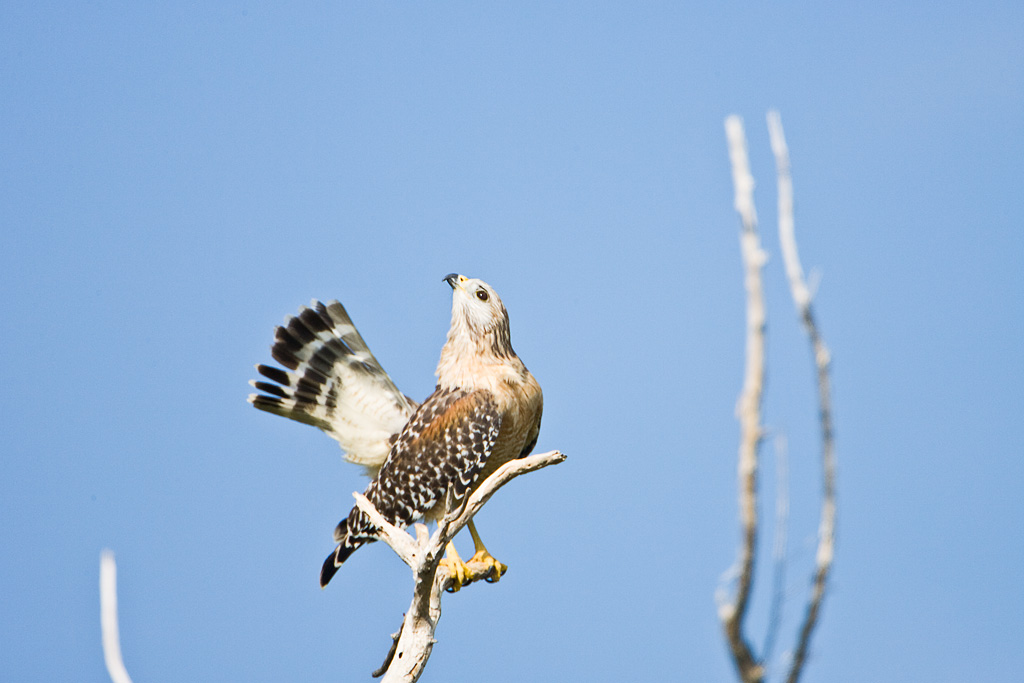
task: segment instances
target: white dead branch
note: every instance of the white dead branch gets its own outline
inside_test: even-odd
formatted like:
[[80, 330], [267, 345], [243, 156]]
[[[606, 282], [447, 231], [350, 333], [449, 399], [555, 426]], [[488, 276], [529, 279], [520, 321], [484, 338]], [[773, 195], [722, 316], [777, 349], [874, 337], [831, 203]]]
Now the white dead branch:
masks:
[[113, 683], [131, 683], [131, 679], [124, 665], [120, 646], [118, 621], [116, 564], [113, 553], [109, 550], [105, 550], [101, 553], [100, 562], [100, 591], [102, 644], [105, 664], [111, 679]]
[[[508, 462], [497, 470], [459, 505], [452, 508], [449, 497], [449, 510], [432, 535], [428, 535], [426, 525], [414, 524], [416, 538], [388, 522], [362, 494], [354, 494], [357, 505], [379, 529], [381, 538], [412, 569], [414, 584], [413, 596], [399, 632], [394, 635], [394, 643], [383, 665], [374, 675], [383, 677], [384, 683], [412, 683], [420, 677], [430, 655], [434, 642], [434, 632], [441, 615], [441, 595], [453, 583], [447, 567], [439, 565], [447, 544], [473, 517], [497, 490], [517, 476], [564, 461], [566, 456], [555, 450]], [[489, 577], [493, 567], [484, 563], [469, 562], [468, 583]]]

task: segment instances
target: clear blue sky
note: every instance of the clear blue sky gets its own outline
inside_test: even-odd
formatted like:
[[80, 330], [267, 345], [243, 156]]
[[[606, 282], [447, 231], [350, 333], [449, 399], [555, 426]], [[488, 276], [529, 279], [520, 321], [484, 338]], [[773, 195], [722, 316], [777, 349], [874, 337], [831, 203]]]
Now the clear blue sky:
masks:
[[[839, 534], [834, 577], [805, 681], [1017, 681], [1024, 666], [1024, 348], [1024, 200], [1024, 6], [1019, 3], [813, 3], [486, 3], [343, 2], [281, 7], [247, 3], [4, 3], [0, 10], [0, 284], [3, 300], [0, 504], [0, 679], [103, 681], [97, 594], [99, 552], [108, 546], [118, 554], [124, 659], [136, 681], [365, 681], [384, 655], [412, 589], [407, 570], [384, 545], [361, 550], [324, 592], [316, 580], [334, 526], [366, 483], [319, 431], [253, 410], [245, 401], [254, 363], [267, 362], [273, 327], [312, 297], [342, 299], [380, 360], [406, 394], [425, 398], [449, 320], [450, 294], [441, 277], [453, 270], [491, 282], [510, 310], [514, 346], [545, 388], [546, 409], [539, 447], [569, 453], [566, 463], [514, 481], [477, 518], [490, 550], [512, 567], [503, 581], [447, 596], [426, 680], [733, 681], [715, 612], [714, 592], [737, 547], [734, 405], [743, 375], [743, 290], [722, 118], [744, 115], [768, 251], [769, 377], [765, 419], [772, 433], [788, 436], [792, 510], [781, 658], [803, 610], [814, 552], [819, 478], [811, 363], [788, 297], [774, 229], [774, 180], [763, 113], [780, 109], [792, 152], [800, 246], [805, 265], [819, 274], [818, 317], [833, 354], [840, 493]], [[770, 575], [764, 563], [749, 624], [756, 645], [763, 641]], [[774, 469], [767, 449], [762, 510], [771, 518]]]

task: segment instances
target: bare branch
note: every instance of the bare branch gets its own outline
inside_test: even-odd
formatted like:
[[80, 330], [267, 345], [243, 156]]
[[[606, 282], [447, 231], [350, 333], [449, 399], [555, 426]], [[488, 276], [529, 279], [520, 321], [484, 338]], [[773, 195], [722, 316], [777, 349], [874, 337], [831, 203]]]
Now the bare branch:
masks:
[[769, 111], [767, 118], [772, 149], [775, 157], [778, 177], [779, 236], [792, 296], [812, 348], [818, 384], [820, 425], [822, 437], [823, 494], [813, 586], [788, 677], [788, 683], [796, 683], [800, 676], [825, 593], [834, 553], [834, 536], [836, 511], [835, 486], [835, 460], [829, 376], [830, 354], [818, 330], [813, 313], [810, 291], [804, 279], [796, 244], [793, 215], [793, 195], [789, 156], [780, 115], [775, 111]]
[[558, 451], [552, 451], [547, 453], [533, 455], [526, 458], [513, 460], [500, 467], [485, 480], [472, 494], [460, 514], [451, 521], [449, 539], [465, 526], [492, 496], [503, 486], [516, 477], [564, 461], [567, 457]]
[[383, 516], [363, 494], [354, 491], [353, 496], [356, 502], [356, 506], [367, 516], [373, 525], [377, 528], [382, 540], [389, 545], [404, 562], [411, 567], [415, 567], [421, 560], [419, 554], [422, 547], [408, 533], [387, 521]]
[[741, 246], [747, 296], [746, 366], [743, 387], [737, 406], [737, 414], [741, 427], [738, 467], [740, 516], [742, 528], [742, 541], [735, 567], [737, 578], [736, 592], [733, 600], [720, 599], [719, 613], [734, 662], [744, 683], [755, 683], [763, 680], [764, 671], [762, 665], [756, 661], [743, 633], [743, 626], [752, 586], [758, 526], [757, 497], [758, 450], [763, 434], [760, 411], [764, 384], [764, 344], [765, 312], [761, 272], [766, 259], [757, 231], [757, 219], [753, 199], [754, 180], [750, 173], [746, 142], [742, 120], [737, 116], [729, 116], [725, 122], [735, 193], [735, 207], [742, 221]]
[[102, 644], [105, 662], [108, 672], [113, 683], [131, 683], [131, 679], [124, 665], [120, 646], [118, 620], [116, 577], [116, 564], [112, 550], [103, 550], [100, 557], [100, 592]]
[[[433, 535], [428, 537], [424, 525], [415, 525], [417, 538], [413, 539], [408, 533], [388, 523], [365, 497], [354, 493], [357, 505], [381, 531], [381, 539], [391, 547], [413, 571], [414, 592], [411, 604], [384, 664], [374, 675], [382, 676], [385, 683], [413, 683], [420, 677], [432, 650], [434, 632], [441, 613], [441, 595], [453, 582], [446, 567], [439, 565], [448, 542], [465, 526], [496, 491], [517, 476], [564, 461], [566, 456], [556, 450], [508, 462], [493, 473], [465, 501], [453, 506], [449, 495], [447, 503], [448, 511]], [[492, 565], [470, 561], [468, 565], [470, 572], [468, 583], [490, 576]]]

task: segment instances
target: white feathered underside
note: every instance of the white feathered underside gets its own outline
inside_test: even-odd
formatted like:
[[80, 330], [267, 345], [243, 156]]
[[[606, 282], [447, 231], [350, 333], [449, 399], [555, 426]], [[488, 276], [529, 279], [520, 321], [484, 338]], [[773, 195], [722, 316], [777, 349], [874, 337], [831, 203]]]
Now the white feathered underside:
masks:
[[379, 469], [390, 452], [392, 436], [399, 433], [415, 409], [401, 394], [390, 380], [386, 382], [375, 382], [344, 367], [339, 367], [340, 383], [342, 388], [338, 392], [337, 406], [329, 415], [330, 427], [324, 431], [338, 441], [345, 454], [345, 460], [370, 468]]

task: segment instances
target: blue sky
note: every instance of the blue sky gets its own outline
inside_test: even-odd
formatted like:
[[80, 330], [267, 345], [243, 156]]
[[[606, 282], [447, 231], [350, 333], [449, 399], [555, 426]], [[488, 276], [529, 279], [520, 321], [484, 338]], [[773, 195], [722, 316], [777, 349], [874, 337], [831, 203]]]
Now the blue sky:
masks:
[[[742, 376], [744, 306], [735, 216], [722, 122], [732, 112], [745, 117], [766, 248], [769, 368], [764, 421], [789, 441], [791, 515], [784, 620], [772, 669], [776, 673], [803, 611], [814, 553], [819, 483], [812, 367], [788, 295], [774, 230], [774, 180], [763, 113], [780, 109], [792, 153], [798, 238], [805, 267], [821, 276], [815, 305], [833, 356], [840, 506], [834, 577], [804, 681], [1012, 681], [1024, 667], [1024, 463], [1024, 297], [1021, 175], [1024, 156], [1024, 8], [1018, 3], [717, 3], [429, 3], [344, 1], [283, 7], [246, 3], [5, 3], [0, 9], [0, 286], [3, 296], [3, 455], [0, 476], [0, 679], [106, 681], [99, 642], [98, 557], [105, 546], [118, 554], [124, 660], [135, 680], [360, 681], [381, 662], [412, 585], [405, 567], [382, 544], [359, 551], [324, 592], [316, 581], [335, 524], [366, 483], [319, 431], [253, 410], [245, 401], [253, 364], [268, 361], [273, 327], [312, 297], [342, 300], [379, 359], [405, 393], [425, 398], [450, 316], [449, 271], [482, 278], [498, 289], [510, 312], [514, 346], [545, 389], [545, 417], [538, 448], [566, 451], [567, 462], [512, 482], [477, 517], [488, 547], [511, 568], [503, 581], [448, 596], [425, 680], [733, 680], [712, 597], [737, 545], [734, 406]], [[763, 640], [771, 577], [767, 561], [761, 564], [749, 628], [757, 648]], [[764, 450], [764, 550], [770, 548], [774, 469], [771, 448]]]

